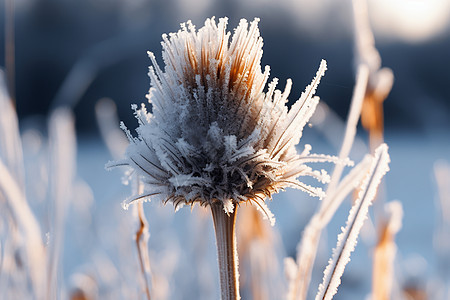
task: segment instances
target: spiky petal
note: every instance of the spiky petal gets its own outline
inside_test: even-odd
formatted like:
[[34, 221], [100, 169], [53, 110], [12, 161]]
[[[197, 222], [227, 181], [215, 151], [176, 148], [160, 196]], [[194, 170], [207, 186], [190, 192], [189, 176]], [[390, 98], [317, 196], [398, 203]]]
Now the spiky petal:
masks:
[[276, 89], [277, 79], [272, 80], [265, 92], [269, 74], [269, 66], [262, 71], [261, 62], [263, 41], [260, 36], [257, 18], [249, 24], [246, 20], [241, 20], [232, 37], [226, 29], [227, 19], [222, 17], [217, 24], [212, 17], [206, 20], [205, 25], [197, 31], [190, 21], [182, 25], [178, 32], [163, 36], [162, 54], [165, 65], [164, 71], [157, 64], [153, 53], [148, 53], [153, 65], [150, 69], [151, 88], [147, 96], [152, 108], [152, 113], [148, 112], [143, 104], [140, 109], [133, 105], [139, 124], [137, 130], [138, 136], [134, 137], [125, 129], [130, 141], [124, 160], [116, 163], [129, 165], [138, 173], [146, 184], [146, 193], [134, 196], [125, 202], [125, 207], [133, 202], [155, 197], [175, 205], [199, 203], [204, 206], [221, 201], [226, 214], [233, 212], [235, 205], [247, 201], [252, 201], [273, 221], [272, 215], [263, 201], [284, 187], [296, 187], [318, 197], [323, 196], [322, 189], [308, 186], [297, 179], [302, 176], [312, 176], [324, 182], [329, 177], [325, 172], [312, 170], [306, 163], [310, 162], [337, 161], [334, 157], [310, 154], [309, 146], [301, 153], [297, 153], [296, 146], [300, 140], [303, 128], [313, 113], [319, 100], [314, 94], [320, 80], [326, 69], [326, 61], [322, 61], [313, 81], [290, 110], [286, 105], [292, 84], [289, 79], [283, 92]]

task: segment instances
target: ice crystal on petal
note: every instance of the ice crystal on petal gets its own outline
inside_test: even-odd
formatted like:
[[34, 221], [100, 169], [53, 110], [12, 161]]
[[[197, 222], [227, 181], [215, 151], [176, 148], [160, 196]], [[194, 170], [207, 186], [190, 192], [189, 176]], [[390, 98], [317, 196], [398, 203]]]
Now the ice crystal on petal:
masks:
[[137, 137], [133, 137], [129, 131], [122, 125], [130, 141], [124, 160], [119, 163], [128, 165], [138, 173], [145, 184], [145, 194], [133, 196], [125, 202], [125, 206], [135, 201], [143, 201], [154, 196], [176, 205], [199, 203], [204, 206], [216, 202], [222, 202], [225, 213], [231, 213], [239, 203], [251, 201], [273, 222], [273, 216], [264, 203], [265, 199], [280, 190], [289, 187], [298, 188], [321, 198], [324, 194], [321, 189], [304, 184], [297, 179], [303, 176], [311, 176], [323, 183], [330, 179], [326, 172], [313, 170], [305, 163], [331, 161], [336, 162], [336, 158], [324, 155], [310, 154], [311, 146], [307, 145], [302, 153], [298, 153], [295, 147], [300, 141], [303, 128], [313, 113], [319, 100], [314, 94], [320, 80], [326, 69], [326, 62], [322, 61], [313, 81], [289, 110], [286, 105], [292, 84], [289, 79], [283, 92], [276, 89], [277, 79], [268, 84], [268, 90], [264, 92], [269, 78], [269, 67], [260, 68], [263, 41], [259, 32], [257, 18], [249, 24], [246, 20], [241, 20], [233, 35], [226, 31], [227, 19], [223, 18], [216, 23], [215, 18], [206, 19], [205, 25], [198, 30], [189, 22], [182, 24], [178, 32], [163, 36], [162, 55], [165, 66], [163, 70], [157, 64], [154, 53], [148, 52], [153, 65], [149, 68], [151, 87], [147, 96], [153, 112], [148, 112], [145, 106], [133, 105], [134, 114], [138, 120]]

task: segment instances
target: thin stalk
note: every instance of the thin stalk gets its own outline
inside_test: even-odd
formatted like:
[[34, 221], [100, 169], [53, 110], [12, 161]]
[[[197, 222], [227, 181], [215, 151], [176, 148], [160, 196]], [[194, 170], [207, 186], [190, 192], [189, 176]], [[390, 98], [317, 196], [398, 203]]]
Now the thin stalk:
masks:
[[[334, 170], [329, 184], [327, 190], [327, 197], [323, 199], [319, 209], [307, 225], [299, 245], [296, 262], [298, 267], [297, 274], [294, 281], [289, 284], [288, 300], [298, 299], [302, 300], [306, 299], [309, 285], [310, 285], [311, 276], [322, 231], [328, 224], [334, 214], [344, 199], [349, 190], [342, 194], [336, 192], [342, 184], [341, 179], [344, 167], [344, 164], [337, 164]], [[361, 64], [358, 68], [357, 76], [352, 98], [351, 105], [344, 137], [339, 156], [339, 158], [343, 160], [348, 157], [355, 137], [362, 104], [364, 97], [368, 79], [369, 71], [366, 65]], [[355, 174], [359, 174], [358, 170]]]
[[5, 0], [5, 32], [4, 30], [5, 37], [5, 65], [7, 80], [8, 89], [11, 99], [13, 106], [15, 106], [15, 43], [15, 32], [14, 25], [15, 13], [15, 9], [14, 0]]
[[236, 212], [237, 208], [235, 208], [233, 212], [227, 215], [224, 211], [223, 205], [215, 203], [211, 205], [211, 209], [214, 225], [217, 246], [219, 269], [221, 293], [221, 300], [235, 300], [240, 299], [239, 288], [238, 258], [236, 244], [236, 235], [235, 231], [236, 219]]
[[[339, 155], [340, 160], [348, 157], [350, 153], [357, 131], [357, 125], [360, 118], [362, 106], [366, 92], [369, 76], [369, 70], [368, 66], [364, 64], [360, 64], [358, 67], [356, 77], [356, 83], [353, 91], [353, 95], [351, 101], [350, 109], [346, 124], [346, 128], [342, 144]], [[338, 185], [345, 166], [344, 164], [337, 164], [331, 176], [330, 182], [327, 188], [327, 194], [332, 194]], [[321, 207], [327, 207], [330, 200], [328, 197], [322, 203]]]
[[148, 227], [148, 223], [144, 213], [143, 203], [138, 203], [138, 209], [139, 227], [136, 233], [136, 241], [139, 259], [142, 275], [144, 279], [144, 285], [145, 293], [147, 300], [151, 300], [151, 292], [150, 294], [151, 286], [151, 280], [150, 263], [148, 255], [148, 242], [149, 236]]

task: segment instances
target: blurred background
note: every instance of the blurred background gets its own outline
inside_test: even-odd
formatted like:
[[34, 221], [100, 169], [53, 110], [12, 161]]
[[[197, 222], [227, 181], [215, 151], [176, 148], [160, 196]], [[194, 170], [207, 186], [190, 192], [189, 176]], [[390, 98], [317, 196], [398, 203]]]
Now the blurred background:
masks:
[[[17, 1], [5, 0], [14, 3], [15, 75], [15, 95], [18, 113], [21, 118], [36, 114], [45, 115], [50, 107], [64, 102], [73, 104], [77, 117], [77, 128], [83, 133], [92, 133], [95, 128], [93, 106], [101, 97], [110, 97], [117, 103], [121, 120], [131, 120], [128, 110], [130, 104], [143, 102], [149, 87], [147, 50], [151, 50], [159, 59], [161, 34], [178, 31], [180, 23], [191, 19], [199, 28], [208, 16], [229, 17], [229, 28], [235, 28], [241, 18], [261, 18], [260, 29], [265, 43], [264, 48], [263, 65], [270, 65], [272, 77], [279, 77], [281, 87], [287, 78], [292, 78], [295, 86], [290, 101], [295, 100], [316, 70], [321, 58], [328, 60], [329, 70], [319, 90], [320, 97], [342, 117], [346, 115], [354, 81], [352, 9], [350, 1], [319, 0], [312, 3], [305, 1], [281, 0], [275, 4], [271, 1], [157, 0], [99, 0], [21, 0]], [[385, 107], [387, 127], [419, 133], [450, 128], [450, 86], [448, 82], [450, 71], [450, 2], [446, 0], [369, 1], [369, 12], [377, 46], [384, 65], [394, 70], [395, 83]], [[0, 49], [1, 64], [5, 66], [5, 30], [1, 30], [0, 35], [3, 45]], [[2, 5], [1, 24], [5, 24], [5, 5]]]
[[[119, 118], [131, 128], [136, 122], [130, 109], [131, 104], [145, 102], [149, 87], [147, 50], [154, 52], [161, 66], [161, 34], [178, 31], [180, 23], [190, 20], [199, 28], [207, 17], [229, 17], [229, 31], [236, 27], [241, 17], [251, 20], [257, 17], [261, 19], [259, 26], [264, 42], [262, 64], [271, 66], [271, 77], [280, 78], [279, 88], [283, 90], [286, 79], [292, 78], [293, 84], [290, 101], [296, 100], [314, 75], [322, 57], [328, 61], [328, 70], [319, 87], [317, 94], [342, 119], [346, 119], [355, 79], [353, 22], [351, 0], [278, 0], [219, 1], [208, 0], [3, 0], [0, 11], [0, 65], [5, 68], [11, 94], [15, 101], [22, 132], [32, 128], [46, 132], [48, 114], [56, 107], [67, 105], [73, 108], [78, 142], [77, 175], [88, 184], [78, 191], [86, 201], [76, 207], [75, 214], [89, 209], [92, 215], [88, 224], [69, 225], [68, 232], [81, 241], [86, 238], [93, 243], [81, 251], [74, 241], [68, 240], [64, 257], [65, 274], [68, 278], [93, 256], [98, 260], [106, 252], [117, 261], [120, 255], [115, 252], [114, 232], [108, 231], [114, 222], [127, 214], [119, 205], [129, 194], [129, 189], [120, 185], [121, 171], [105, 173], [104, 165], [111, 158], [99, 135], [94, 108], [100, 98], [110, 98], [115, 102]], [[435, 205], [439, 191], [432, 171], [436, 161], [450, 159], [450, 0], [368, 0], [369, 14], [377, 48], [382, 58], [382, 66], [392, 68], [395, 78], [393, 89], [384, 104], [385, 139], [390, 147], [391, 170], [386, 177], [386, 199], [402, 201], [404, 213], [403, 227], [397, 237], [401, 269], [404, 273], [404, 282], [411, 282], [425, 289], [427, 278], [437, 271], [440, 261], [435, 254], [433, 234], [439, 213]], [[189, 269], [183, 247], [190, 228], [183, 225], [190, 216], [189, 210], [180, 211], [173, 221], [171, 208], [163, 208], [152, 202], [148, 210], [151, 234], [150, 245], [155, 259], [168, 278], [179, 269]], [[284, 255], [293, 256], [303, 228], [316, 207], [312, 200], [298, 192], [289, 191], [278, 195], [270, 205], [277, 218], [276, 228], [279, 232]], [[370, 280], [361, 279], [366, 272], [365, 263], [371, 252], [362, 245], [363, 251], [351, 258], [361, 263], [350, 264], [342, 289], [336, 299], [359, 299], [369, 291]], [[336, 154], [339, 146], [330, 142], [325, 135], [314, 128], [306, 130], [302, 143], [311, 143], [318, 153]], [[348, 212], [348, 205], [339, 213], [341, 217], [334, 221], [328, 234], [329, 243], [318, 256], [322, 259], [314, 282], [321, 281], [321, 271]], [[367, 150], [368, 135], [361, 128], [356, 145], [359, 150], [351, 158], [358, 161]], [[187, 289], [188, 281], [175, 287], [166, 282], [173, 299], [183, 299], [182, 291]], [[217, 282], [214, 272], [208, 274], [213, 296]], [[82, 232], [96, 226], [96, 236], [86, 237]], [[182, 238], [176, 243], [163, 238], [172, 234]], [[96, 242], [102, 244], [103, 251], [92, 250]], [[165, 249], [177, 249], [175, 260]], [[213, 249], [207, 253], [211, 261], [215, 261], [215, 253]], [[68, 222], [76, 223], [76, 217], [69, 217]], [[160, 216], [151, 215], [159, 209]], [[211, 229], [208, 236], [213, 241]]]

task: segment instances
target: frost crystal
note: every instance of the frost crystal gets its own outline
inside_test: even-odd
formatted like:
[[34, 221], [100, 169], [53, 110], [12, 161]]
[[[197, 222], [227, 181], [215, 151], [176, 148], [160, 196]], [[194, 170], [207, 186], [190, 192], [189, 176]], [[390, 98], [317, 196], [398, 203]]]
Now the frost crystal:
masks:
[[350, 260], [351, 253], [355, 249], [359, 233], [367, 216], [369, 207], [374, 199], [381, 180], [389, 170], [390, 158], [388, 152], [388, 146], [382, 143], [375, 151], [374, 159], [366, 176], [362, 183], [357, 199], [351, 209], [348, 217], [346, 226], [339, 235], [337, 245], [333, 252], [332, 258], [329, 261], [329, 263], [324, 272], [323, 282], [320, 284], [318, 293], [315, 300], [330, 300], [337, 293], [337, 289], [341, 282], [341, 277], [344, 271], [346, 265]]
[[269, 76], [269, 67], [265, 67], [263, 73], [260, 64], [263, 42], [258, 29], [258, 18], [249, 24], [242, 19], [230, 40], [231, 33], [226, 31], [227, 19], [222, 17], [218, 23], [212, 18], [206, 20], [205, 25], [197, 31], [191, 22], [183, 23], [179, 32], [162, 36], [163, 58], [165, 66], [163, 71], [157, 64], [153, 53], [148, 52], [153, 65], [149, 70], [151, 88], [147, 96], [152, 109], [150, 114], [143, 104], [139, 110], [136, 104], [132, 107], [138, 120], [137, 137], [133, 137], [125, 127], [130, 143], [124, 159], [110, 165], [128, 165], [139, 174], [145, 185], [146, 192], [141, 195], [135, 195], [124, 203], [124, 207], [135, 201], [141, 201], [157, 197], [166, 203], [171, 201], [174, 205], [199, 203], [204, 206], [221, 201], [226, 213], [233, 212], [235, 206], [241, 202], [252, 201], [273, 221], [272, 215], [263, 201], [281, 189], [288, 187], [298, 188], [314, 196], [323, 197], [323, 191], [319, 188], [308, 186], [297, 179], [303, 176], [311, 176], [325, 182], [329, 177], [324, 171], [314, 171], [304, 163], [314, 162], [337, 161], [333, 156], [310, 154], [308, 146], [306, 151], [298, 153], [295, 146], [299, 143], [303, 128], [313, 113], [319, 100], [314, 94], [319, 82], [326, 69], [326, 62], [322, 61], [314, 79], [290, 110], [286, 106], [292, 83], [288, 79], [284, 92], [276, 90], [277, 78], [268, 84], [268, 90], [264, 92]]

